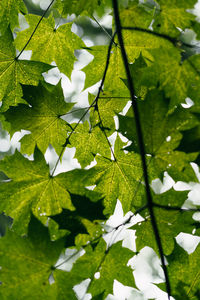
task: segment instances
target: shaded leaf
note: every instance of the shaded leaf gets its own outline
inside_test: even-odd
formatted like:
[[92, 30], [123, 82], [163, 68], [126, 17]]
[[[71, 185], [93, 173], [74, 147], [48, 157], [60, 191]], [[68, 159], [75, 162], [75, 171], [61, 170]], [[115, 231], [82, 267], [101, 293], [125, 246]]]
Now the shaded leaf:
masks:
[[11, 134], [22, 129], [31, 131], [31, 133], [24, 136], [21, 140], [22, 145], [21, 149], [21, 153], [32, 154], [36, 145], [44, 153], [50, 144], [54, 147], [59, 156], [67, 137], [67, 133], [70, 128], [68, 127], [68, 123], [61, 118], [64, 115], [73, 107], [73, 103], [65, 103], [60, 82], [56, 87], [52, 86], [50, 91], [41, 84], [37, 87], [23, 86], [23, 97], [29, 105], [20, 104], [16, 107], [11, 107], [5, 114], [6, 119], [11, 125]]
[[16, 59], [15, 49], [13, 45], [13, 39], [11, 31], [7, 30], [4, 35], [0, 36], [0, 101], [4, 100], [1, 110], [6, 111], [10, 105], [16, 105], [19, 103], [26, 103], [22, 98], [22, 93], [21, 84], [37, 85], [42, 78], [42, 73], [47, 71], [53, 67], [43, 63], [25, 60]]
[[49, 284], [49, 278], [52, 272], [53, 267], [57, 260], [63, 247], [63, 240], [52, 242], [49, 240], [48, 229], [33, 217], [32, 218], [28, 228], [29, 236], [22, 238], [15, 233], [9, 230], [6, 235], [6, 236], [0, 239], [0, 262], [1, 266], [0, 279], [2, 283], [0, 287], [0, 291], [1, 299], [15, 299], [19, 298], [23, 300], [28, 299], [39, 299], [37, 298], [46, 299], [44, 298], [53, 299], [57, 299], [57, 292], [54, 284], [52, 285]]
[[19, 25], [18, 20], [18, 13], [20, 12], [24, 14], [27, 13], [27, 10], [23, 0], [1, 0], [0, 5], [0, 31], [2, 35], [10, 25], [11, 30], [12, 30], [17, 26]]
[[[152, 176], [160, 177], [163, 171], [168, 170], [169, 174], [177, 175], [176, 173], [181, 171], [189, 162], [197, 157], [198, 153], [192, 153], [188, 155], [184, 152], [181, 152], [176, 150], [182, 138], [181, 129], [185, 130], [195, 126], [198, 122], [196, 118], [185, 109], [179, 106], [174, 112], [170, 112], [169, 107], [169, 101], [165, 98], [164, 93], [157, 90], [152, 90], [147, 95], [144, 101], [138, 101], [138, 105], [140, 117], [146, 152], [149, 157], [149, 171]], [[132, 108], [130, 108], [126, 116], [119, 115], [119, 123], [120, 121], [119, 131], [131, 141], [133, 142], [130, 148], [137, 152], [140, 151], [138, 146], [137, 133], [135, 125], [135, 121], [133, 117]]]

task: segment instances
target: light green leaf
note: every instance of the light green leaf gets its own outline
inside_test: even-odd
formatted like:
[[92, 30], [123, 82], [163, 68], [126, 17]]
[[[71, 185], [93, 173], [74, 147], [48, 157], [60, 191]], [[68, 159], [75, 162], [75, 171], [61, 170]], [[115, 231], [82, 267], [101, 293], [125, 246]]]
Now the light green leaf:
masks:
[[18, 13], [20, 12], [24, 14], [28, 13], [27, 12], [27, 10], [23, 0], [1, 0], [0, 3], [0, 31], [2, 35], [10, 25], [11, 30], [12, 30], [17, 26], [19, 25], [18, 20]]
[[89, 170], [88, 175], [88, 179], [90, 178], [92, 184], [97, 184], [94, 190], [100, 194], [104, 197], [105, 214], [112, 214], [114, 210], [116, 203], [118, 198], [121, 202], [125, 213], [135, 206], [138, 206], [144, 203], [145, 197], [138, 199], [136, 197], [140, 184], [141, 186], [142, 174], [143, 174], [141, 166], [140, 155], [136, 153], [131, 153], [125, 154], [122, 148], [124, 145], [118, 136], [115, 143], [114, 154], [115, 152], [116, 160], [117, 161], [99, 156], [96, 157], [97, 162], [96, 166]]
[[105, 136], [98, 126], [92, 129], [91, 130], [89, 124], [87, 121], [82, 124], [80, 124], [72, 135], [70, 139], [70, 144], [72, 147], [76, 147], [75, 159], [76, 157], [83, 168], [90, 164], [94, 159], [97, 153], [101, 154], [102, 155], [110, 157], [111, 155], [110, 148]]
[[122, 26], [126, 27], [127, 26], [143, 28], [148, 28], [153, 18], [153, 10], [148, 12], [145, 6], [145, 2], [141, 4], [138, 0], [132, 0], [134, 1], [129, 1], [128, 6], [125, 7], [120, 10], [120, 17], [122, 25]]
[[4, 35], [0, 36], [0, 101], [4, 100], [1, 109], [3, 111], [7, 110], [9, 106], [13, 105], [17, 105], [17, 103], [25, 103], [25, 100], [22, 99], [22, 93], [21, 84], [37, 85], [42, 78], [42, 73], [47, 71], [53, 67], [43, 63], [31, 61], [23, 60], [16, 59], [15, 49], [13, 45], [13, 39], [11, 31], [7, 30]]
[[93, 296], [95, 296], [103, 292], [104, 292], [104, 300], [107, 295], [113, 291], [113, 285], [114, 279], [120, 282], [125, 285], [128, 285], [132, 287], [136, 287], [135, 284], [134, 279], [131, 268], [126, 266], [129, 260], [133, 255], [133, 252], [126, 248], [122, 247], [120, 242], [113, 245], [109, 250], [101, 266], [98, 270], [100, 274], [100, 279], [93, 278], [89, 288], [88, 292], [91, 292]]
[[[74, 208], [71, 202], [69, 193], [67, 189], [69, 183], [69, 188], [73, 185], [71, 181], [66, 179], [69, 174], [65, 175], [65, 186], [63, 183], [63, 176], [62, 174], [52, 178], [49, 173], [49, 168], [46, 164], [43, 156], [37, 148], [34, 154], [35, 161], [30, 161], [17, 152], [13, 156], [7, 157], [0, 162], [0, 169], [11, 179], [10, 181], [0, 185], [0, 212], [4, 211], [8, 215], [15, 219], [13, 226], [20, 234], [26, 233], [28, 224], [29, 223], [31, 211], [40, 218], [40, 216], [45, 216], [54, 215], [61, 212], [64, 207], [73, 210]], [[81, 183], [79, 183], [80, 187]]]
[[67, 122], [60, 118], [64, 115], [73, 107], [73, 103], [65, 103], [60, 82], [56, 87], [52, 86], [50, 91], [41, 84], [37, 87], [23, 86], [24, 98], [30, 106], [21, 104], [16, 107], [11, 107], [5, 114], [6, 119], [11, 125], [11, 134], [22, 129], [31, 131], [31, 134], [25, 135], [21, 140], [21, 152], [29, 155], [33, 153], [36, 145], [44, 154], [50, 143], [59, 155], [62, 150], [67, 137], [67, 133], [70, 129]]
[[155, 20], [153, 24], [153, 29], [157, 32], [165, 34], [172, 37], [176, 37], [180, 35], [180, 30], [177, 28], [181, 28], [182, 31], [186, 29], [191, 27], [191, 23], [195, 20], [195, 16], [189, 12], [187, 11], [190, 9], [194, 8], [194, 6], [197, 1], [195, 0], [186, 0], [182, 1], [176, 0], [156, 0], [156, 1], [159, 5], [160, 6], [156, 8], [155, 13]]
[[[127, 30], [123, 30], [123, 37], [128, 58], [130, 63], [134, 62], [136, 58], [138, 58], [141, 52], [145, 60], [152, 60], [152, 55], [150, 54], [150, 50], [161, 47], [162, 46], [168, 48], [172, 46], [169, 42], [162, 38], [143, 32], [133, 31]], [[106, 78], [104, 86], [104, 91], [112, 97], [117, 96], [130, 97], [129, 92], [125, 85], [120, 78], [126, 78], [125, 71], [123, 63], [121, 56], [121, 52], [117, 39], [116, 39], [111, 52], [110, 61]], [[106, 59], [108, 46], [94, 46], [87, 49], [94, 57], [94, 58], [83, 70], [86, 74], [85, 88], [91, 86], [97, 82], [102, 79], [105, 66]]]
[[[51, 63], [55, 61], [60, 71], [70, 77], [71, 73], [73, 69], [73, 65], [76, 59], [74, 55], [75, 49], [79, 49], [85, 45], [80, 38], [71, 31], [72, 23], [68, 23], [60, 26], [57, 28], [53, 17], [50, 15], [47, 19], [43, 19], [42, 23], [34, 34], [30, 42], [26, 48], [26, 50], [32, 50], [32, 60], [40, 61], [46, 63]], [[15, 44], [17, 49], [21, 50], [31, 35], [36, 26], [40, 19], [40, 17], [35, 15], [27, 15], [26, 19], [30, 26], [29, 28], [23, 31], [19, 32], [15, 40]]]
[[[107, 133], [109, 136], [114, 132], [116, 128], [114, 118], [118, 113], [122, 112], [130, 97], [116, 97], [108, 96], [106, 92], [102, 92], [98, 100], [98, 109], [103, 125], [104, 129]], [[95, 127], [98, 123], [99, 125], [99, 118], [97, 110], [96, 110], [94, 106], [90, 111], [90, 123], [92, 127]], [[92, 104], [95, 98], [93, 94], [89, 94], [89, 101], [90, 105]]]

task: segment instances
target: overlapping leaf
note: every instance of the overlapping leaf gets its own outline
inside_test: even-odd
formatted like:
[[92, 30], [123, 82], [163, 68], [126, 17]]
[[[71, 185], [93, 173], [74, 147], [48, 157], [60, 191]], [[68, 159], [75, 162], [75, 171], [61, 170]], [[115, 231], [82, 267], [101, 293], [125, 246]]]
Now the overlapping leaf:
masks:
[[89, 170], [88, 175], [88, 180], [92, 184], [96, 184], [94, 191], [98, 192], [104, 198], [105, 214], [112, 214], [114, 210], [116, 203], [117, 199], [119, 199], [123, 206], [123, 210], [126, 212], [130, 210], [133, 206], [138, 206], [144, 203], [144, 197], [138, 198], [136, 196], [137, 193], [141, 184], [142, 177], [142, 173], [140, 157], [137, 153], [131, 153], [125, 154], [122, 148], [124, 145], [118, 136], [117, 137], [114, 150], [116, 161], [109, 158], [98, 156], [96, 158], [97, 162], [96, 166]]
[[111, 156], [109, 145], [106, 140], [106, 138], [103, 133], [101, 129], [98, 126], [92, 129], [90, 127], [88, 122], [87, 121], [82, 124], [80, 124], [73, 134], [70, 139], [70, 142], [71, 146], [76, 147], [76, 151], [75, 156], [78, 160], [82, 167], [85, 167], [91, 163], [94, 159], [97, 153], [103, 155], [105, 155], [109, 157]]
[[[188, 162], [196, 158], [197, 154], [191, 154], [187, 155], [186, 153], [180, 151], [176, 151], [182, 137], [180, 130], [185, 130], [195, 126], [198, 122], [196, 118], [186, 110], [179, 106], [173, 113], [169, 111], [169, 101], [165, 98], [164, 93], [160, 92], [157, 90], [153, 90], [148, 93], [144, 101], [139, 101], [138, 104], [145, 146], [146, 153], [151, 157], [149, 163], [150, 169], [153, 169], [155, 172], [154, 176], [159, 177], [163, 171], [167, 170], [175, 176], [177, 172], [181, 171]], [[132, 142], [131, 148], [135, 151], [139, 152], [136, 129], [132, 112], [132, 108], [131, 107], [126, 116], [119, 115], [120, 126], [118, 130]]]
[[[26, 48], [26, 50], [32, 50], [32, 60], [40, 61], [46, 63], [51, 63], [55, 61], [60, 71], [64, 73], [70, 77], [73, 67], [73, 65], [76, 59], [74, 55], [75, 49], [79, 49], [85, 45], [80, 38], [71, 31], [71, 23], [64, 24], [57, 28], [57, 24], [55, 24], [54, 18], [50, 15], [47, 19], [43, 19], [41, 24], [38, 28], [30, 42]], [[28, 40], [40, 19], [37, 15], [26, 15], [26, 19], [30, 26], [29, 28], [25, 30], [18, 33], [15, 43], [17, 49], [21, 50], [24, 45]]]
[[123, 27], [127, 26], [143, 28], [148, 28], [153, 18], [153, 9], [151, 10], [147, 10], [148, 6], [147, 3], [141, 3], [140, 4], [138, 0], [132, 0], [134, 1], [129, 1], [128, 5], [124, 8], [122, 8], [120, 12], [120, 16], [121, 22]]
[[[87, 278], [91, 278], [91, 281], [89, 285], [88, 292], [95, 296], [103, 292], [103, 299], [105, 299], [108, 294], [112, 293], [113, 287], [113, 283], [114, 279], [118, 280], [123, 284], [128, 285], [135, 286], [134, 280], [131, 268], [127, 266], [128, 260], [133, 256], [133, 252], [126, 248], [122, 247], [120, 242], [114, 245], [106, 252], [106, 243], [102, 238], [93, 251], [93, 249], [90, 244], [86, 249], [86, 253], [75, 263], [73, 268], [71, 272], [65, 274], [65, 288], [66, 294], [69, 293], [72, 288], [71, 278], [82, 277], [82, 281]], [[100, 277], [95, 279], [95, 274], [99, 272]], [[64, 274], [59, 274], [58, 276], [62, 276]], [[54, 277], [57, 278], [57, 273]], [[81, 283], [81, 279], [80, 281], [76, 283]]]
[[198, 300], [200, 296], [200, 291], [199, 287], [200, 281], [199, 266], [198, 261], [200, 253], [200, 246], [198, 246], [194, 252], [190, 254], [190, 255], [177, 244], [174, 250], [170, 256], [167, 256], [167, 260], [169, 264], [168, 270], [171, 284], [172, 296], [179, 300], [184, 299], [191, 299]]
[[16, 59], [16, 51], [13, 45], [13, 39], [11, 31], [7, 30], [4, 35], [0, 36], [0, 101], [4, 100], [3, 101], [3, 105], [0, 110], [7, 110], [9, 106], [13, 105], [17, 105], [17, 103], [22, 103], [26, 102], [22, 98], [22, 93], [21, 84], [37, 85], [42, 77], [42, 73], [47, 71], [53, 67], [43, 63], [31, 61], [23, 60]]
[[71, 201], [69, 191], [73, 193], [78, 193], [83, 187], [83, 177], [80, 172], [74, 171], [58, 175], [52, 178], [49, 173], [49, 168], [45, 161], [43, 156], [37, 148], [34, 155], [34, 161], [30, 161], [17, 152], [12, 157], [7, 157], [0, 162], [0, 169], [11, 179], [10, 181], [0, 185], [0, 211], [5, 213], [15, 219], [13, 227], [21, 234], [26, 233], [31, 211], [38, 217], [58, 214], [62, 211], [62, 207], [71, 210], [75, 209]]
[[57, 260], [63, 247], [64, 240], [60, 240], [56, 242], [52, 242], [50, 241], [47, 228], [43, 226], [33, 217], [29, 226], [28, 237], [22, 238], [15, 233], [9, 230], [6, 235], [6, 236], [0, 239], [0, 262], [1, 266], [0, 279], [2, 283], [0, 287], [0, 296], [2, 300], [13, 299], [19, 299], [23, 300], [28, 299], [57, 299], [57, 292], [55, 284], [50, 285], [49, 278], [52, 273], [53, 267]]
[[[146, 60], [152, 59], [152, 55], [150, 54], [150, 50], [161, 47], [171, 48], [172, 44], [162, 38], [143, 32], [124, 30], [123, 32], [123, 36], [127, 54], [129, 59], [129, 63], [133, 63], [137, 57], [138, 58], [141, 52]], [[121, 56], [121, 51], [119, 45], [117, 45], [117, 39], [115, 43], [112, 48], [109, 66], [104, 86], [104, 90], [108, 93], [109, 92], [112, 96], [129, 96], [128, 90], [120, 78], [126, 78], [125, 71], [123, 63]], [[107, 52], [108, 46], [93, 46], [87, 50], [95, 57], [83, 70], [86, 74], [85, 88], [86, 87], [90, 86], [102, 79], [105, 66], [106, 65], [101, 63], [106, 61]]]
[[105, 2], [105, 0], [74, 0], [69, 2], [68, 0], [57, 0], [55, 4], [55, 8], [58, 8], [59, 11], [63, 16], [66, 15], [74, 13], [77, 15], [79, 15], [83, 13], [92, 15], [91, 14], [95, 11], [94, 10], [98, 9], [98, 6], [103, 2]]
[[[97, 108], [95, 107], [91, 108], [90, 113], [90, 119], [91, 127], [94, 127], [99, 124], [100, 120], [99, 119], [99, 114], [102, 121], [104, 129], [108, 134], [109, 136], [115, 131], [116, 127], [114, 118], [118, 113], [122, 112], [127, 103], [130, 99], [130, 97], [116, 97], [108, 96], [106, 92], [102, 92], [101, 95], [98, 100]], [[95, 98], [92, 94], [89, 94], [89, 101], [90, 105], [92, 104]]]
[[[169, 210], [161, 208], [155, 207], [154, 212], [159, 230], [162, 244], [165, 256], [171, 254], [174, 248], [174, 239], [179, 233], [183, 231], [191, 234], [194, 228], [192, 216], [194, 212], [187, 211]], [[147, 246], [151, 247], [159, 254], [155, 237], [152, 227], [150, 217], [148, 213], [145, 215], [145, 220], [139, 224], [135, 226], [137, 239], [136, 240], [136, 247], [137, 251], [141, 250], [143, 247]], [[187, 193], [183, 192], [176, 192], [172, 190], [159, 195], [154, 195], [154, 202], [160, 205], [168, 206], [176, 206], [181, 208], [183, 204], [187, 197]]]
[[60, 82], [58, 85], [48, 90], [48, 84], [46, 87], [41, 84], [37, 87], [23, 86], [24, 98], [30, 106], [21, 104], [16, 107], [11, 107], [5, 114], [6, 119], [11, 125], [11, 133], [13, 134], [16, 130], [20, 131], [22, 129], [31, 131], [31, 133], [24, 136], [21, 140], [22, 145], [21, 149], [21, 153], [32, 154], [36, 145], [44, 154], [50, 143], [59, 155], [62, 150], [67, 137], [67, 131], [69, 130], [68, 123], [61, 118], [64, 115], [72, 108], [73, 104], [71, 103], [65, 103]]
[[159, 81], [160, 89], [164, 89], [167, 97], [171, 98], [171, 107], [172, 107], [180, 103], [184, 103], [186, 98], [189, 97], [197, 103], [199, 103], [199, 95], [197, 92], [200, 87], [200, 78], [199, 74], [200, 64], [200, 55], [194, 55], [183, 61], [181, 59], [181, 52], [175, 48], [169, 49], [161, 47], [159, 49], [155, 49], [150, 52], [154, 58], [154, 63], [150, 67], [146, 68], [143, 78], [141, 83], [149, 87], [153, 86], [156, 87]]
[[15, 27], [15, 26], [19, 25], [18, 20], [18, 13], [20, 12], [24, 14], [28, 11], [27, 10], [23, 0], [1, 0], [0, 5], [0, 31], [2, 35], [9, 26], [11, 26], [10, 27], [12, 31]]
[[155, 15], [155, 20], [153, 24], [153, 26], [154, 30], [160, 33], [163, 33], [172, 37], [175, 37], [180, 35], [180, 30], [177, 28], [181, 28], [183, 30], [190, 27], [193, 20], [194, 21], [195, 20], [195, 16], [187, 10], [194, 8], [194, 6], [197, 1], [195, 0], [186, 0], [182, 1], [176, 0], [166, 0], [168, 1], [162, 0], [156, 0], [157, 4], [158, 2], [158, 7], [156, 8]]
[[78, 196], [71, 193], [71, 199], [73, 204], [76, 209], [75, 211], [72, 211], [65, 209], [61, 212], [63, 213], [50, 217], [54, 220], [59, 224], [59, 229], [63, 229], [68, 231], [69, 233], [67, 237], [66, 243], [65, 245], [69, 247], [75, 245], [75, 240], [77, 245], [87, 245], [88, 241], [92, 241], [98, 237], [102, 235], [102, 228], [99, 223], [94, 220], [103, 220], [106, 218], [103, 214], [103, 207], [101, 201], [93, 202], [88, 198], [84, 196]]

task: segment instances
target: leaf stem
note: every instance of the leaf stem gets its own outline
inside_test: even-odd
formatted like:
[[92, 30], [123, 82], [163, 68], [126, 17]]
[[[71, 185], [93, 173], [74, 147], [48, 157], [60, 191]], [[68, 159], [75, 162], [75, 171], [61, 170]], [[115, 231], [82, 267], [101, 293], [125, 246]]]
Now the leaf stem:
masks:
[[126, 72], [129, 88], [132, 101], [132, 107], [135, 118], [136, 127], [138, 140], [141, 156], [145, 185], [148, 204], [148, 208], [150, 213], [152, 225], [160, 255], [166, 283], [166, 288], [168, 295], [168, 299], [170, 299], [171, 291], [167, 268], [165, 263], [165, 259], [163, 249], [159, 232], [153, 208], [153, 201], [150, 189], [150, 186], [148, 176], [147, 166], [145, 154], [145, 148], [144, 144], [142, 131], [139, 114], [138, 106], [136, 100], [134, 86], [132, 78], [130, 71], [126, 52], [122, 35], [122, 30], [121, 23], [119, 15], [118, 4], [117, 0], [112, 0], [114, 13], [115, 23], [117, 33], [122, 56]]

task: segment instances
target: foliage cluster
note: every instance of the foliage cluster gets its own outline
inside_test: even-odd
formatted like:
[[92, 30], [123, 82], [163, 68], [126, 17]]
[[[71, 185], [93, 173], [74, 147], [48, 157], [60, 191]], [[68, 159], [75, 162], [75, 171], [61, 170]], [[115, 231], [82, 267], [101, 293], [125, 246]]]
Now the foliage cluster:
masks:
[[[21, 138], [21, 150], [0, 161], [1, 180], [0, 189], [0, 213], [13, 218], [13, 223], [0, 240], [0, 298], [7, 300], [43, 299], [56, 300], [77, 299], [73, 287], [90, 278], [87, 288], [93, 299], [104, 299], [113, 292], [113, 280], [117, 280], [123, 284], [137, 289], [131, 267], [127, 265], [130, 258], [136, 255], [146, 246], [152, 247], [161, 260], [166, 282], [158, 286], [176, 299], [200, 299], [200, 283], [199, 264], [200, 246], [190, 255], [176, 243], [175, 237], [182, 231], [199, 235], [199, 222], [194, 222], [193, 213], [199, 210], [200, 201], [190, 209], [182, 208], [188, 193], [172, 190], [156, 195], [149, 184], [156, 178], [162, 179], [165, 171], [176, 181], [198, 182], [190, 162], [199, 162], [200, 140], [200, 56], [195, 45], [185, 43], [184, 33], [192, 29], [200, 40], [200, 25], [191, 11], [197, 0], [116, 1], [102, 0], [53, 0], [41, 16], [29, 13], [23, 0], [0, 0], [0, 98], [2, 102], [0, 116], [3, 127], [12, 135], [17, 131], [26, 130], [30, 132]], [[68, 122], [65, 117], [78, 110], [73, 103], [64, 98], [60, 81], [56, 86], [46, 83], [42, 74], [55, 67], [53, 61], [60, 71], [70, 78], [76, 58], [75, 50], [87, 50], [94, 58], [83, 70], [86, 76], [85, 89], [99, 82], [99, 87], [96, 95], [88, 94], [89, 107], [78, 109], [81, 115], [78, 121]], [[87, 47], [79, 36], [72, 32], [72, 22], [68, 22], [67, 16], [73, 14], [95, 19], [94, 14], [101, 15], [108, 10], [113, 17], [113, 31], [109, 44]], [[136, 253], [122, 246], [122, 242], [106, 244], [104, 224], [113, 213], [118, 199], [122, 204], [124, 213], [131, 211], [130, 217], [115, 228], [113, 232], [131, 221], [139, 213], [143, 218], [142, 223], [131, 226], [136, 232]], [[82, 168], [55, 175], [56, 170], [67, 147], [76, 147], [75, 157]], [[69, 247], [72, 254], [61, 265], [79, 253], [84, 254], [67, 270], [61, 270], [57, 259]], [[45, 160], [44, 155], [50, 144], [60, 157], [51, 171]], [[27, 29], [17, 31], [19, 14], [23, 14], [28, 24]], [[32, 50], [31, 60], [21, 58], [25, 50]], [[189, 97], [195, 104], [186, 108], [182, 104]], [[116, 137], [113, 147], [109, 138], [113, 133]], [[33, 155], [35, 160], [28, 160], [27, 155]], [[96, 164], [88, 168], [95, 158]]]

